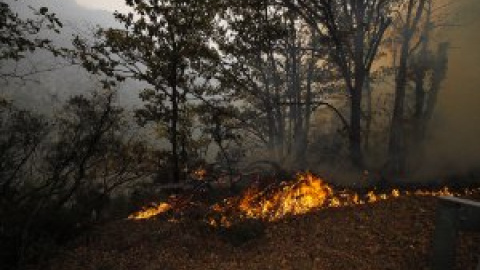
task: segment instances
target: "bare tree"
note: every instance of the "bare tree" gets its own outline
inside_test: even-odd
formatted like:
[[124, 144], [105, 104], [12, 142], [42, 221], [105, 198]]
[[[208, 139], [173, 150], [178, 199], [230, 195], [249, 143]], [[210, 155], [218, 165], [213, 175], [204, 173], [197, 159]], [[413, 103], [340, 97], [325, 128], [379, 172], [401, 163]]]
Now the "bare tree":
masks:
[[350, 154], [353, 164], [359, 167], [363, 166], [363, 156], [361, 144], [362, 140], [361, 124], [362, 106], [362, 96], [365, 80], [369, 75], [381, 41], [391, 21], [389, 17], [392, 8], [395, 1], [381, 0], [322, 0], [318, 1], [310, 0], [300, 0], [296, 1], [282, 0], [283, 4], [296, 12], [315, 29], [331, 48], [331, 55], [342, 75], [349, 94], [350, 104], [350, 121], [349, 126]]
[[329, 61], [324, 61], [327, 57], [327, 52], [319, 35], [294, 12], [289, 11], [277, 3], [268, 1], [245, 1], [239, 2], [235, 9], [229, 10], [226, 20], [228, 24], [228, 29], [235, 33], [232, 38], [221, 44], [220, 48], [228, 57], [228, 61], [225, 65], [223, 84], [236, 90], [233, 97], [246, 105], [242, 107], [247, 124], [257, 131], [256, 136], [262, 145], [267, 147], [270, 157], [274, 156], [279, 161], [289, 160], [299, 165], [305, 166], [308, 138], [313, 110], [322, 102], [326, 103], [321, 92], [330, 87], [336, 79]]
[[396, 69], [395, 86], [395, 97], [389, 143], [389, 158], [388, 162], [389, 166], [389, 171], [394, 174], [404, 173], [406, 164], [406, 141], [404, 125], [405, 117], [405, 98], [407, 83], [408, 64], [412, 50], [412, 40], [415, 36], [416, 31], [421, 21], [425, 6], [426, 0], [409, 0], [406, 4], [407, 6], [405, 11], [401, 10], [400, 12], [405, 12], [405, 19], [402, 21], [400, 55], [399, 64]]

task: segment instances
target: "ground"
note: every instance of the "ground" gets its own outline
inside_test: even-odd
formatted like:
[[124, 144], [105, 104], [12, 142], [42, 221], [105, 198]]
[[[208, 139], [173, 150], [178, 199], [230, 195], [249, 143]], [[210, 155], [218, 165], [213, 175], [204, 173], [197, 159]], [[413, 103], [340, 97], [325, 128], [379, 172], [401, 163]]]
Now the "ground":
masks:
[[[91, 232], [80, 236], [54, 259], [42, 266], [52, 270], [67, 270], [80, 269], [103, 270], [140, 269], [144, 270], [195, 269], [364, 269], [428, 269], [437, 198], [408, 196], [386, 200], [372, 204], [338, 208], [321, 209], [305, 215], [290, 217], [274, 223], [265, 224], [264, 233], [242, 244], [233, 243], [225, 234], [199, 221], [188, 221], [173, 223], [161, 218], [140, 221], [124, 220], [113, 222], [96, 228]], [[480, 239], [476, 234], [462, 234], [458, 250], [458, 262], [457, 269], [475, 269]]]

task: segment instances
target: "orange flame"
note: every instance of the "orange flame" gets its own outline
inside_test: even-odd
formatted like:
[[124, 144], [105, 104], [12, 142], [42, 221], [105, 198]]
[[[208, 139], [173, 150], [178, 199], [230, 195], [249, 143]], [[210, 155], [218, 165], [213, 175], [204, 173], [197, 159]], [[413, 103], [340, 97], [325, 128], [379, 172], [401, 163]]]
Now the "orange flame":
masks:
[[333, 193], [332, 188], [326, 184], [320, 179], [309, 173], [305, 174], [298, 174], [296, 182], [290, 185], [285, 185], [271, 194], [264, 194], [256, 188], [249, 189], [241, 199], [238, 207], [240, 211], [244, 213], [247, 218], [265, 218], [269, 220], [275, 220], [290, 214], [303, 214], [308, 212], [313, 209], [324, 205], [329, 198]]
[[153, 205], [152, 207], [145, 208], [138, 212], [132, 214], [127, 218], [130, 219], [138, 220], [143, 219], [147, 219], [161, 214], [166, 212], [172, 208], [170, 204], [163, 202], [157, 205]]
[[[379, 201], [405, 196], [453, 196], [471, 194], [472, 190], [465, 190], [465, 193], [453, 193], [446, 187], [437, 191], [418, 190], [413, 192], [394, 189], [386, 193], [377, 193], [373, 191], [369, 191], [365, 196], [348, 190], [336, 191], [321, 179], [309, 172], [301, 174], [297, 174], [296, 180], [292, 182], [279, 184], [268, 189], [262, 190], [255, 186], [247, 189], [242, 196], [227, 199], [210, 207], [211, 216], [205, 221], [214, 226], [218, 226], [229, 227], [232, 223], [238, 219], [246, 218], [261, 219], [269, 221], [273, 221], [278, 220], [287, 216], [304, 214], [316, 209], [331, 207], [340, 207], [375, 203]], [[166, 203], [164, 202], [131, 215], [128, 219], [144, 219], [164, 213], [171, 209], [176, 210], [180, 209], [178, 203]]]

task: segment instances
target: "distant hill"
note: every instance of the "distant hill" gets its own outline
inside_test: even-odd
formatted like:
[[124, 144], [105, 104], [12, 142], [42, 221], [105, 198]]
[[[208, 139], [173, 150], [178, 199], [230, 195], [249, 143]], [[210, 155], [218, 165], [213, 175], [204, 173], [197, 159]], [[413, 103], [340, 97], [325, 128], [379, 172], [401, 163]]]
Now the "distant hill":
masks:
[[[79, 66], [72, 66], [60, 59], [56, 59], [48, 53], [41, 51], [37, 51], [18, 63], [11, 61], [3, 64], [2, 69], [10, 69], [29, 70], [33, 67], [37, 70], [49, 69], [54, 66], [67, 66], [56, 70], [42, 73], [28, 77], [28, 80], [16, 80], [0, 81], [1, 95], [15, 101], [19, 106], [32, 108], [41, 112], [47, 112], [59, 105], [67, 98], [72, 95], [84, 93], [100, 87], [98, 80], [95, 76], [91, 75]], [[42, 6], [48, 7], [49, 11], [57, 14], [64, 26], [61, 30], [61, 34], [46, 33], [46, 36], [52, 39], [57, 46], [71, 47], [72, 36], [77, 35], [87, 37], [91, 36], [92, 30], [98, 25], [104, 27], [118, 26], [111, 12], [86, 8], [77, 4], [75, 0], [52, 1], [48, 0], [30, 0], [27, 5], [24, 1], [14, 1], [11, 7], [23, 17], [32, 16], [32, 11], [29, 7], [38, 8]], [[138, 91], [140, 84], [133, 82], [127, 82], [119, 87], [119, 100], [121, 104], [130, 108], [140, 104], [138, 97]]]

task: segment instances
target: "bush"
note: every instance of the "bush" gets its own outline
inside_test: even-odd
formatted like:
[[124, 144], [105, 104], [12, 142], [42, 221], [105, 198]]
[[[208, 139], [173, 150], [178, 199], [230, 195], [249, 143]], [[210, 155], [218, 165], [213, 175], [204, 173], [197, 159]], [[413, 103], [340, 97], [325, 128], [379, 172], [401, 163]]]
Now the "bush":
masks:
[[[0, 264], [3, 269], [13, 269], [24, 264], [41, 261], [55, 250], [54, 246], [64, 243], [99, 219], [111, 202], [110, 197], [113, 192], [124, 185], [133, 183], [147, 176], [149, 170], [145, 167], [148, 162], [146, 147], [139, 141], [127, 138], [123, 117], [123, 112], [114, 102], [114, 92], [101, 93], [93, 93], [91, 97], [75, 96], [68, 100], [62, 111], [47, 123], [45, 117], [20, 109], [5, 101], [0, 101]], [[126, 203], [118, 199], [117, 204]]]

